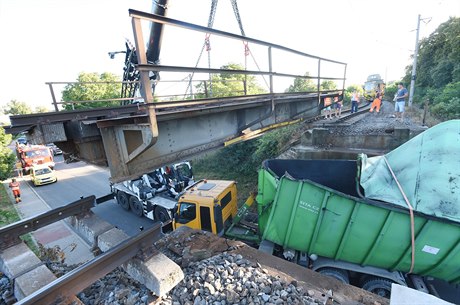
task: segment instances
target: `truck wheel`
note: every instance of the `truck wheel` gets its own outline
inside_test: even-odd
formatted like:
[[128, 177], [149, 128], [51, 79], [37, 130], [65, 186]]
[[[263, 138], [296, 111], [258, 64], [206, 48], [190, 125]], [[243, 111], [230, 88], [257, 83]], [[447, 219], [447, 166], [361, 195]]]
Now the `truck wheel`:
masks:
[[158, 221], [165, 222], [171, 219], [171, 218], [168, 212], [165, 208], [158, 206], [155, 209], [155, 220]]
[[140, 217], [144, 216], [143, 215], [143, 206], [142, 204], [136, 197], [132, 196], [129, 199], [129, 204], [132, 212], [136, 215]]
[[372, 277], [367, 280], [366, 280], [362, 286], [362, 290], [363, 289], [378, 295], [389, 299], [391, 295], [391, 287], [392, 281], [385, 279], [377, 277]]
[[333, 278], [334, 278], [342, 282], [343, 283], [348, 284], [350, 283], [348, 273], [346, 270], [344, 270], [336, 268], [322, 268], [316, 271], [319, 273]]
[[118, 191], [116, 197], [117, 201], [122, 208], [128, 211], [130, 208], [130, 206], [128, 196], [127, 194], [121, 191]]

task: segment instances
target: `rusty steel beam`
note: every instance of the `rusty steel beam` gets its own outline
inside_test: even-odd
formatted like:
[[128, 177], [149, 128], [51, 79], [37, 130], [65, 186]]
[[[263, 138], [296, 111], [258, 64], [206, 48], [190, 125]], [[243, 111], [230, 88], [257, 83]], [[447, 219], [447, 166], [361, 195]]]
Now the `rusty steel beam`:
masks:
[[151, 252], [151, 248], [154, 242], [158, 240], [162, 235], [161, 228], [161, 223], [156, 223], [153, 227], [145, 231], [134, 237], [123, 242], [117, 246], [66, 274], [40, 289], [16, 303], [18, 305], [43, 305], [67, 303], [71, 298], [96, 281], [138, 254]]
[[90, 196], [76, 201], [69, 204], [43, 213], [37, 216], [31, 217], [9, 225], [0, 228], [0, 250], [3, 250], [21, 242], [19, 237], [60, 220], [70, 216], [76, 215], [88, 212], [95, 204], [95, 196]]

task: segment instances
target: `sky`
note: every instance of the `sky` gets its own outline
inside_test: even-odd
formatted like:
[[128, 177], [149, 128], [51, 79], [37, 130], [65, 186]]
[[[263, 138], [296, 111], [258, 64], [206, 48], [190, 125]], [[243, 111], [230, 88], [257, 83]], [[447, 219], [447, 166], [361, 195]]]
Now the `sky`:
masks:
[[[368, 0], [238, 0], [238, 7], [246, 36], [280, 45], [306, 53], [347, 63], [347, 76], [346, 86], [353, 84], [363, 84], [369, 74], [380, 74], [387, 82], [401, 79], [415, 49], [417, 15], [421, 14], [420, 39], [427, 37], [442, 23], [453, 17], [460, 16], [460, 0], [388, 0], [384, 1]], [[151, 12], [152, 0], [0, 0], [0, 56], [2, 60], [0, 76], [0, 107], [14, 99], [28, 103], [31, 107], [42, 106], [52, 109], [50, 91], [45, 82], [74, 82], [81, 72], [109, 72], [122, 76], [124, 55], [120, 54], [113, 59], [109, 59], [108, 52], [123, 50], [125, 39], [133, 40], [131, 20], [127, 12], [129, 8]], [[160, 59], [163, 65], [195, 66], [204, 41], [204, 33], [193, 33], [172, 27], [165, 27]], [[208, 22], [211, 0], [169, 0], [168, 17], [205, 26]], [[211, 36], [211, 67], [219, 67], [230, 62], [244, 64], [244, 50], [242, 44]], [[303, 74], [308, 71], [312, 76], [317, 74], [316, 63], [300, 59], [284, 53], [274, 53], [274, 71]], [[213, 28], [225, 31], [240, 34], [239, 28], [229, 0], [219, 0]], [[268, 69], [267, 48], [250, 45], [254, 58], [248, 56], [248, 70], [257, 70], [256, 62], [262, 70]], [[156, 92], [165, 95], [174, 88], [174, 83], [163, 82]], [[275, 84], [276, 90], [282, 92], [293, 81], [284, 79]], [[162, 80], [181, 79], [188, 75], [162, 74]], [[208, 67], [208, 58], [205, 53], [199, 63], [200, 67]], [[56, 95], [58, 100], [63, 86], [55, 86]], [[334, 71], [325, 64], [322, 68], [327, 72]], [[144, 25], [144, 32], [148, 34], [148, 25]]]

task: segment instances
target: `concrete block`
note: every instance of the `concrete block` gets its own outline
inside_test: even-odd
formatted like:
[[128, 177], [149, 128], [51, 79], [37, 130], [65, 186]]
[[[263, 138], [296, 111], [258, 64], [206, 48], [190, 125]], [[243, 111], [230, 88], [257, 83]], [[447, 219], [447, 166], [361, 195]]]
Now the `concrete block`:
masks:
[[134, 279], [145, 285], [149, 289], [158, 296], [163, 296], [177, 285], [184, 278], [184, 274], [179, 266], [162, 253], [158, 253], [146, 261], [142, 261], [136, 258], [132, 259], [123, 265], [124, 270]]
[[307, 146], [313, 145], [313, 131], [311, 130], [307, 130], [306, 132], [301, 135], [301, 145], [309, 145]]
[[312, 144], [313, 146], [317, 146], [326, 145], [327, 143], [328, 136], [330, 133], [328, 129], [326, 128], [314, 128], [312, 132]]
[[53, 274], [46, 266], [42, 265], [22, 275], [15, 279], [14, 292], [16, 299], [20, 300], [36, 291], [50, 283], [57, 278]]
[[391, 292], [390, 305], [406, 305], [419, 304], [442, 305], [453, 305], [453, 303], [450, 303], [431, 295], [403, 286], [393, 283], [391, 287]]
[[393, 134], [393, 138], [392, 149], [393, 149], [405, 143], [406, 142], [410, 139], [410, 129], [406, 128], [395, 128]]
[[121, 230], [117, 228], [112, 228], [112, 229], [98, 236], [98, 247], [99, 247], [101, 251], [105, 252], [116, 246], [125, 240], [129, 238], [130, 237]]
[[22, 273], [26, 272], [35, 268], [42, 264], [40, 260], [28, 247], [25, 243], [21, 243], [5, 250], [0, 253], [0, 270], [10, 278], [15, 278]]
[[97, 243], [98, 236], [114, 228], [112, 225], [98, 217], [90, 211], [83, 217], [77, 216], [73, 216], [68, 218], [71, 226], [75, 228], [76, 232], [89, 244], [92, 249], [94, 249], [98, 246]]

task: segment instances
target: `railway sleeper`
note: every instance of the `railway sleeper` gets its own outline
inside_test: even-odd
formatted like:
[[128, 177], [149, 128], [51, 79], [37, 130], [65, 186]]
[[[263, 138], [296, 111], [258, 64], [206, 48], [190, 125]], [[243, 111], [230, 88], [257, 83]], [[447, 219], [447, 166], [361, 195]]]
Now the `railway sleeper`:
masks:
[[[53, 291], [53, 286], [61, 287], [62, 283], [56, 277], [28, 247], [24, 242], [0, 251], [0, 270], [14, 282], [14, 294], [19, 304], [46, 304], [53, 293], [49, 293], [46, 303], [40, 301], [45, 299], [48, 291]], [[111, 265], [110, 270], [116, 267], [114, 262], [118, 262], [116, 266], [121, 266], [132, 278], [143, 284], [157, 296], [163, 296], [178, 284], [185, 277], [180, 267], [162, 253], [153, 251], [153, 242], [162, 236], [161, 229], [158, 229], [159, 234], [146, 235], [142, 241], [135, 245], [136, 249], [131, 256], [124, 258], [114, 256], [112, 262], [106, 262]], [[100, 250], [104, 252], [115, 252], [110, 250], [123, 247], [138, 238], [137, 236], [131, 238], [122, 231], [104, 221], [89, 211], [82, 215], [70, 217], [66, 220], [84, 240], [88, 242], [95, 251]], [[74, 295], [79, 292], [74, 290], [72, 295], [67, 295], [69, 304], [82, 304]], [[102, 257], [98, 256], [80, 267], [88, 266]], [[98, 279], [93, 277], [84, 281], [89, 285]], [[110, 272], [108, 267], [104, 267], [104, 274]], [[69, 273], [76, 272], [79, 267]], [[103, 276], [101, 272], [98, 276]]]

